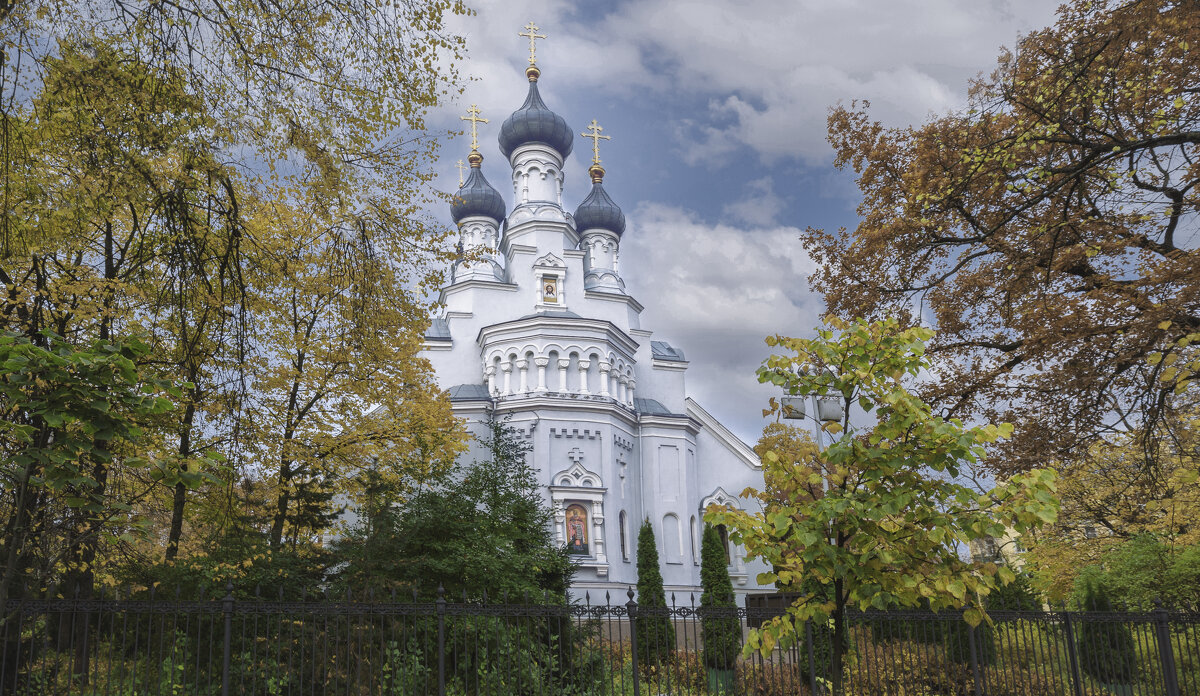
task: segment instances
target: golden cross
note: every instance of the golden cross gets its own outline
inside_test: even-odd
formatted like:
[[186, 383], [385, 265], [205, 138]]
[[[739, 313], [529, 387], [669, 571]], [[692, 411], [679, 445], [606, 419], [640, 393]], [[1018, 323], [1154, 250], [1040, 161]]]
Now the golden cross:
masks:
[[598, 125], [596, 119], [593, 119], [588, 127], [590, 132], [580, 134], [582, 137], [593, 139], [593, 164], [600, 164], [599, 151], [598, 144], [600, 139], [611, 140], [611, 136], [600, 135], [603, 128]]
[[480, 118], [479, 116], [481, 112], [475, 103], [466, 111], [469, 115], [465, 117], [460, 117], [460, 120], [471, 121], [471, 132], [472, 140], [471, 147], [472, 151], [476, 151], [478, 143], [477, 140], [477, 123], [488, 123], [488, 119]]
[[457, 162], [456, 167], [458, 170], [458, 174], [460, 189], [464, 183], [463, 173], [465, 169], [464, 165], [463, 160], [459, 159]]
[[530, 57], [529, 61], [530, 65], [535, 65], [536, 61], [536, 45], [535, 41], [539, 38], [544, 39], [548, 36], [537, 33], [539, 27], [531, 21], [524, 27], [529, 33], [521, 32], [517, 35], [528, 37], [530, 42]]

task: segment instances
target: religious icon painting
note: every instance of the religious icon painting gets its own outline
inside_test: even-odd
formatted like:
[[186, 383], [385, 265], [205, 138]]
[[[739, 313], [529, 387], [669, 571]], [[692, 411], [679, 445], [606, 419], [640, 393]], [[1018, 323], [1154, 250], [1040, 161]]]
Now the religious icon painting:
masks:
[[557, 278], [549, 277], [545, 277], [542, 281], [542, 298], [544, 302], [551, 303], [558, 303], [558, 282]]
[[587, 512], [583, 506], [576, 503], [567, 507], [565, 517], [568, 553], [582, 555], [588, 555]]

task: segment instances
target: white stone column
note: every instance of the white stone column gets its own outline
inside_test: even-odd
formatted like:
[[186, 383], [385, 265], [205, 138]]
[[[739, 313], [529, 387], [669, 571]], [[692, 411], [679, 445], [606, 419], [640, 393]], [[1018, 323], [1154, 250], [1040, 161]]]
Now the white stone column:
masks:
[[501, 363], [500, 367], [503, 373], [503, 395], [507, 395], [511, 394], [511, 380], [512, 362], [506, 361]]
[[619, 390], [618, 373], [614, 371], [610, 373], [610, 383], [609, 388], [610, 394], [613, 398], [617, 397]]
[[589, 394], [588, 383], [588, 370], [590, 366], [590, 360], [582, 359], [578, 361], [579, 383], [580, 384], [579, 393], [586, 395]]
[[567, 380], [567, 371], [570, 363], [569, 359], [560, 358], [557, 362], [559, 373], [559, 380], [560, 384], [559, 389], [560, 393], [568, 393]]
[[622, 404], [627, 403], [627, 380], [625, 376], [621, 375], [619, 378], [619, 394], [618, 399]]
[[609, 385], [609, 372], [611, 365], [605, 361], [601, 361], [598, 363], [600, 386], [600, 397], [606, 397], [610, 396]]
[[484, 373], [486, 377], [488, 391], [489, 395], [496, 395], [496, 369], [494, 365], [489, 365], [485, 367]]
[[546, 368], [549, 363], [549, 357], [537, 357], [533, 359], [537, 369], [537, 384], [536, 391], [539, 393], [544, 393], [547, 391], [546, 382]]
[[635, 396], [636, 380], [630, 379], [628, 386], [628, 405], [633, 407], [635, 402]]
[[516, 361], [516, 365], [519, 370], [519, 382], [518, 393], [523, 394], [528, 392], [528, 360], [524, 358]]

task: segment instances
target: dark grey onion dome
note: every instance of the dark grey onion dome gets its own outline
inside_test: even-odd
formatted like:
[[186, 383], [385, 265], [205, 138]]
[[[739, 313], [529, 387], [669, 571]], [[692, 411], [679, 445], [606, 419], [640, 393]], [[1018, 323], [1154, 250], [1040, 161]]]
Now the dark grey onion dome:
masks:
[[507, 158], [520, 146], [532, 143], [543, 143], [557, 151], [565, 160], [572, 150], [574, 138], [572, 131], [563, 118], [547, 108], [538, 91], [535, 74], [530, 76], [529, 92], [524, 104], [509, 117], [502, 125], [499, 136], [499, 144], [502, 154]]
[[590, 229], [604, 229], [612, 232], [619, 237], [623, 234], [626, 224], [624, 214], [607, 193], [602, 185], [603, 169], [595, 164], [589, 169], [593, 182], [592, 190], [577, 209], [574, 216], [576, 230], [581, 233]]
[[451, 208], [452, 218], [456, 224], [467, 217], [476, 216], [484, 216], [494, 219], [498, 225], [504, 218], [506, 208], [503, 198], [486, 180], [478, 164], [473, 157], [469, 176], [457, 193]]

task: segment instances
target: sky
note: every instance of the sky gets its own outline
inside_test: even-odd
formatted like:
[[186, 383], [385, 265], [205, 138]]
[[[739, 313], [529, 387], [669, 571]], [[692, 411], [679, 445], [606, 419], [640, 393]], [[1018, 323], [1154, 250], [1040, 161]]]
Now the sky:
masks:
[[[450, 28], [466, 37], [468, 56], [462, 68], [468, 78], [463, 95], [431, 116], [430, 127], [458, 131], [467, 106], [476, 103], [489, 123], [478, 126], [485, 174], [512, 206], [506, 185], [510, 171], [495, 142], [502, 121], [523, 102], [527, 91], [528, 39], [517, 35], [532, 20], [548, 38], [538, 41], [539, 90], [547, 104], [579, 134], [595, 118], [612, 140], [600, 142], [606, 190], [628, 217], [621, 244], [620, 269], [628, 291], [645, 306], [641, 326], [684, 351], [690, 363], [686, 378], [689, 394], [741, 438], [753, 445], [765, 423], [761, 413], [774, 390], [756, 381], [755, 370], [769, 353], [763, 339], [770, 334], [811, 337], [824, 309], [823, 299], [809, 289], [808, 278], [814, 267], [798, 240], [804, 228], [854, 229], [860, 198], [851, 172], [834, 169], [825, 123], [830, 107], [868, 100], [872, 116], [889, 126], [913, 125], [964, 106], [970, 79], [992, 72], [1002, 47], [1013, 47], [1020, 36], [1053, 23], [1056, 3], [1043, 0], [638, 0], [627, 2], [474, 0], [475, 16], [454, 19]], [[565, 167], [564, 206], [572, 211], [588, 193], [592, 141], [579, 137]], [[459, 136], [442, 149], [437, 187], [452, 192], [459, 186], [455, 162], [469, 152], [469, 136]], [[449, 224], [449, 209], [434, 213]]]

